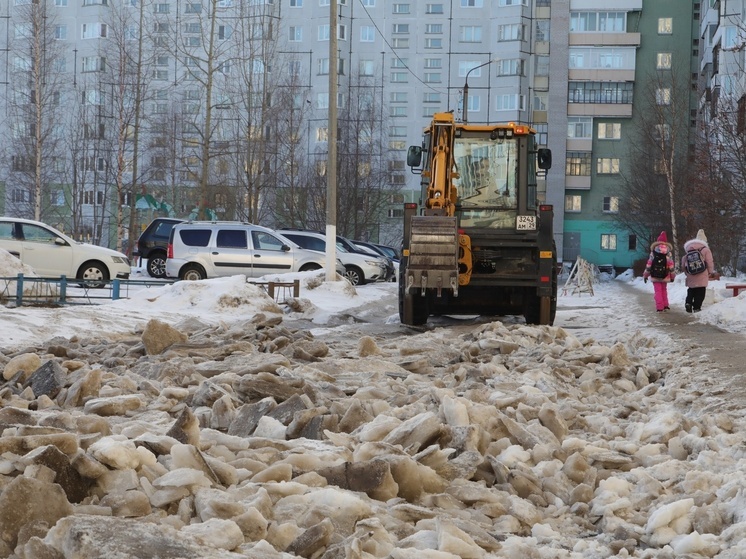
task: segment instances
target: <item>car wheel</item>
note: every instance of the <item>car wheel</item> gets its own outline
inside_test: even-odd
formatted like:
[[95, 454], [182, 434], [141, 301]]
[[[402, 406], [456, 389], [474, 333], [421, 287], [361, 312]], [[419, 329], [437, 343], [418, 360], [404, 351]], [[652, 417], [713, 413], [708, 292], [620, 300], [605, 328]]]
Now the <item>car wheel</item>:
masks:
[[354, 266], [346, 266], [345, 277], [353, 286], [363, 285], [365, 282], [364, 274], [360, 269]]
[[206, 279], [206, 274], [203, 268], [196, 264], [187, 264], [180, 270], [179, 274], [180, 280], [191, 281], [196, 281]]
[[166, 256], [164, 252], [155, 251], [157, 252], [152, 252], [148, 258], [147, 267], [147, 271], [150, 276], [154, 278], [162, 278], [166, 277]]
[[301, 272], [314, 271], [321, 269], [321, 266], [317, 264], [307, 264], [303, 266], [302, 266], [299, 271]]
[[91, 261], [83, 264], [79, 269], [76, 279], [83, 280], [80, 284], [81, 287], [94, 288], [103, 288], [109, 280], [109, 271], [103, 263], [95, 261]]

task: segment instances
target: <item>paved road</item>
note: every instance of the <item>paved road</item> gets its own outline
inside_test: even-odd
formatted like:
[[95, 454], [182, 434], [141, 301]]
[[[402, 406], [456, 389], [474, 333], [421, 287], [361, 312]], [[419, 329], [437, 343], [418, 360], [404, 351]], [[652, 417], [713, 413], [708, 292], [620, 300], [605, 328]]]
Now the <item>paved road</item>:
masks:
[[680, 341], [684, 349], [695, 358], [701, 358], [705, 376], [709, 375], [707, 392], [712, 396], [721, 396], [723, 405], [729, 408], [746, 408], [746, 334], [727, 332], [715, 326], [697, 320], [696, 315], [686, 313], [682, 304], [676, 305], [668, 312], [660, 313], [655, 312], [652, 292], [643, 291], [627, 285], [623, 282], [618, 282], [621, 288], [626, 290], [640, 308], [643, 315], [648, 321], [651, 327], [664, 329], [674, 339]]

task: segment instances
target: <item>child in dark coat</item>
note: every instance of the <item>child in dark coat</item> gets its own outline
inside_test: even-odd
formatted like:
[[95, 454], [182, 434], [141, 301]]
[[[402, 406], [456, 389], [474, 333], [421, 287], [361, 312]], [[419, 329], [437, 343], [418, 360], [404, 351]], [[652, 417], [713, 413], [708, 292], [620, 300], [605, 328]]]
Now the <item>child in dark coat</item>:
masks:
[[[651, 244], [651, 251], [648, 258], [643, 276], [645, 282], [647, 283], [648, 279], [652, 279], [654, 290], [654, 298], [657, 312], [662, 312], [670, 309], [669, 305], [667, 289], [667, 284], [674, 281], [675, 277], [674, 264], [672, 253], [673, 248], [671, 244], [667, 242], [667, 235], [665, 231], [662, 231], [657, 240]], [[654, 277], [651, 273], [656, 254], [661, 254], [665, 256], [666, 266], [665, 277]]]

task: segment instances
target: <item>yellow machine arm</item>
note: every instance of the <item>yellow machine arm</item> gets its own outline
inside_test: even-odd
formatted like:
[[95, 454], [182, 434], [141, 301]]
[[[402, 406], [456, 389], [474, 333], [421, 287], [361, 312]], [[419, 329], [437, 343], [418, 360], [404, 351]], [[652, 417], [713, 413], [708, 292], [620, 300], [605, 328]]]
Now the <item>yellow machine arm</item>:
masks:
[[427, 215], [442, 215], [451, 216], [455, 215], [455, 206], [457, 198], [457, 194], [453, 179], [459, 178], [456, 168], [453, 150], [455, 136], [454, 131], [455, 127], [453, 113], [437, 113], [433, 116], [430, 151], [432, 155], [430, 169], [423, 172], [424, 176], [430, 178], [425, 205]]

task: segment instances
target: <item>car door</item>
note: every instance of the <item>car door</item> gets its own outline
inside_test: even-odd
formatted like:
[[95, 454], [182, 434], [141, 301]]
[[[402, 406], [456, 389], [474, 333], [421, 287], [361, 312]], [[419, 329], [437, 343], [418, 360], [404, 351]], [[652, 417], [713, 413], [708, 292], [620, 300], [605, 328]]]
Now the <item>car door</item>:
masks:
[[284, 273], [297, 271], [295, 267], [294, 256], [292, 249], [288, 250], [288, 245], [284, 244], [282, 240], [268, 232], [259, 230], [251, 231], [253, 266], [253, 277], [259, 277], [266, 274], [273, 273]]
[[73, 269], [74, 250], [69, 243], [50, 230], [35, 224], [16, 222], [20, 226], [21, 246], [21, 259], [23, 263], [32, 267], [40, 277], [58, 277], [63, 275], [73, 279], [78, 271]]
[[216, 231], [214, 246], [210, 247], [210, 257], [216, 276], [227, 276], [241, 274], [252, 277], [252, 254], [249, 248], [248, 242], [247, 229], [233, 227], [231, 228], [221, 228]]
[[8, 221], [6, 222], [0, 222], [0, 247], [19, 259], [21, 259], [22, 246], [22, 242], [19, 238], [20, 230], [20, 225], [15, 222]]

